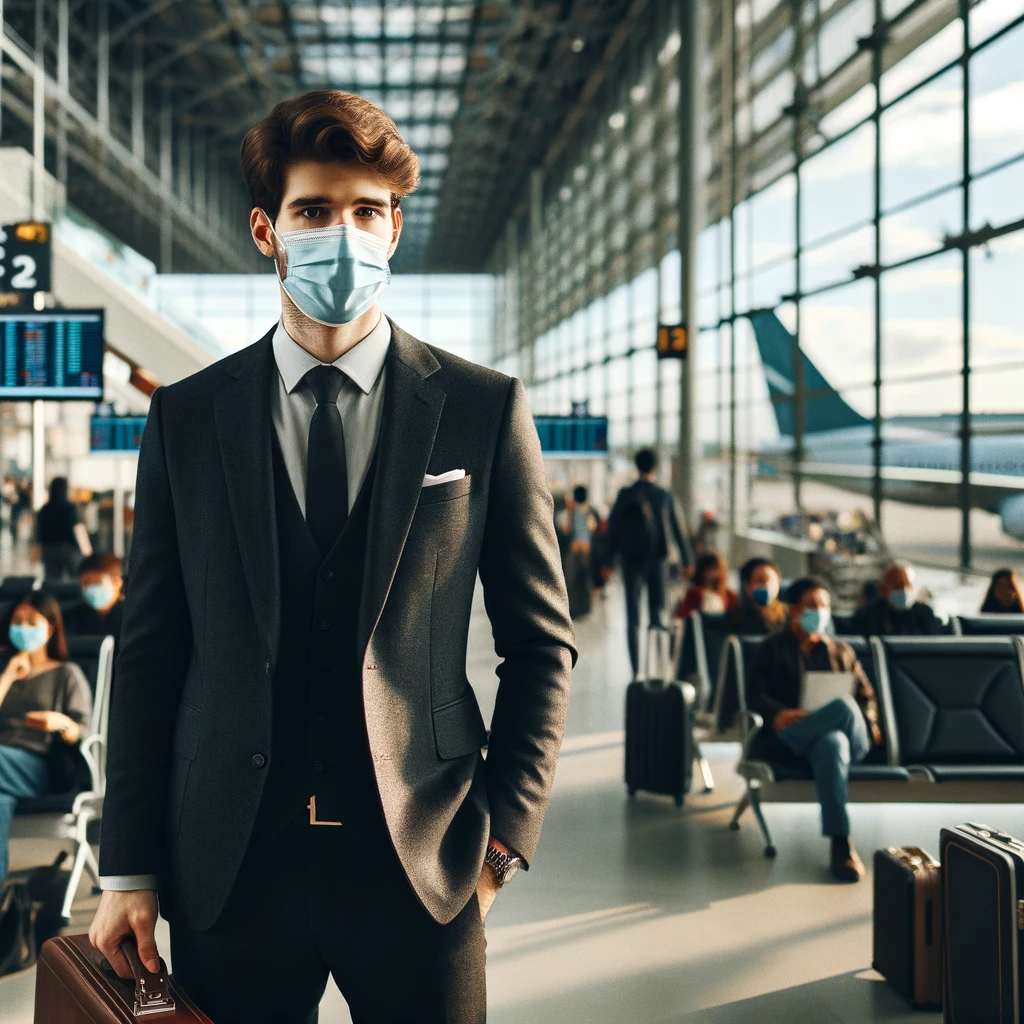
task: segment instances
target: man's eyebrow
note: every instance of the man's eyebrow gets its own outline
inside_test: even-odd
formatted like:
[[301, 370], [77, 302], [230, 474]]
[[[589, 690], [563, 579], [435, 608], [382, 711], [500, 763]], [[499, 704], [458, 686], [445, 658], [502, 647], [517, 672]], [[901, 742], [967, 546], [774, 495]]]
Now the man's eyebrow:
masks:
[[312, 196], [307, 196], [299, 197], [289, 202], [288, 207], [293, 209], [311, 206], [323, 206], [332, 205], [332, 201], [330, 197], [322, 195], [316, 195]]
[[383, 209], [390, 206], [390, 202], [377, 198], [363, 197], [354, 201], [353, 205], [362, 206], [370, 206]]

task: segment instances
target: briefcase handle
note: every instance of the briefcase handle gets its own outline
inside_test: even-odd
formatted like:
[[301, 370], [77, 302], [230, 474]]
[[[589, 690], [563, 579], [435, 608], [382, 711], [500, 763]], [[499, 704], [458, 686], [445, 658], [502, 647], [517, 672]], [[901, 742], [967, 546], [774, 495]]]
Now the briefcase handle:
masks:
[[139, 956], [134, 936], [129, 935], [122, 939], [120, 947], [132, 970], [135, 981], [135, 996], [133, 1012], [136, 1017], [175, 1011], [175, 1004], [171, 995], [165, 962], [160, 957], [160, 971], [152, 974], [144, 967]]

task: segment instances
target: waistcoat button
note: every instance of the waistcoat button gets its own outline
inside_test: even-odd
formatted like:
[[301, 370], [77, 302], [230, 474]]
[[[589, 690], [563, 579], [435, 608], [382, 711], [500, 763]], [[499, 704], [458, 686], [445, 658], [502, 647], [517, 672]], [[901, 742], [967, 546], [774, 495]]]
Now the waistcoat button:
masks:
[[251, 761], [252, 765], [257, 769], [261, 768], [265, 765], [266, 759], [262, 753], [257, 753], [252, 756]]
[[331, 624], [329, 618], [321, 618], [319, 622], [319, 627], [321, 631], [327, 631], [330, 627]]
[[313, 766], [316, 772], [323, 772], [325, 769], [325, 763], [321, 760], [315, 760]]
[[334, 577], [335, 574], [333, 570], [329, 568], [325, 568], [321, 574], [321, 578], [325, 581], [331, 581]]

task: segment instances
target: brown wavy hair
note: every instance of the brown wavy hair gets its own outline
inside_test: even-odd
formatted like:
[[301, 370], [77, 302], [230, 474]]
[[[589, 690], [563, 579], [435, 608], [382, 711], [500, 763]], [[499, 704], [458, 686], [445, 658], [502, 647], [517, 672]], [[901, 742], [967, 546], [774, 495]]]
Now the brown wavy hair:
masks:
[[360, 96], [338, 90], [314, 90], [277, 103], [267, 116], [246, 133], [241, 146], [240, 157], [242, 173], [253, 207], [260, 207], [274, 220], [281, 206], [286, 168], [299, 160], [359, 162], [376, 172], [390, 190], [392, 206], [396, 207], [419, 184], [419, 160], [402, 138], [394, 121], [378, 107]]

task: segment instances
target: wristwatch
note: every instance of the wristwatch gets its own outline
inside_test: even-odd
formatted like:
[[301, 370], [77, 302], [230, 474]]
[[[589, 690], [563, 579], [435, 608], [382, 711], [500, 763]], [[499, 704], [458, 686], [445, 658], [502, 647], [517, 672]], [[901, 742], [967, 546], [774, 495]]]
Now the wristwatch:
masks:
[[488, 845], [485, 856], [485, 864], [489, 865], [495, 873], [498, 885], [503, 886], [512, 879], [519, 870], [521, 865], [521, 858], [511, 854], [501, 852], [496, 846]]

